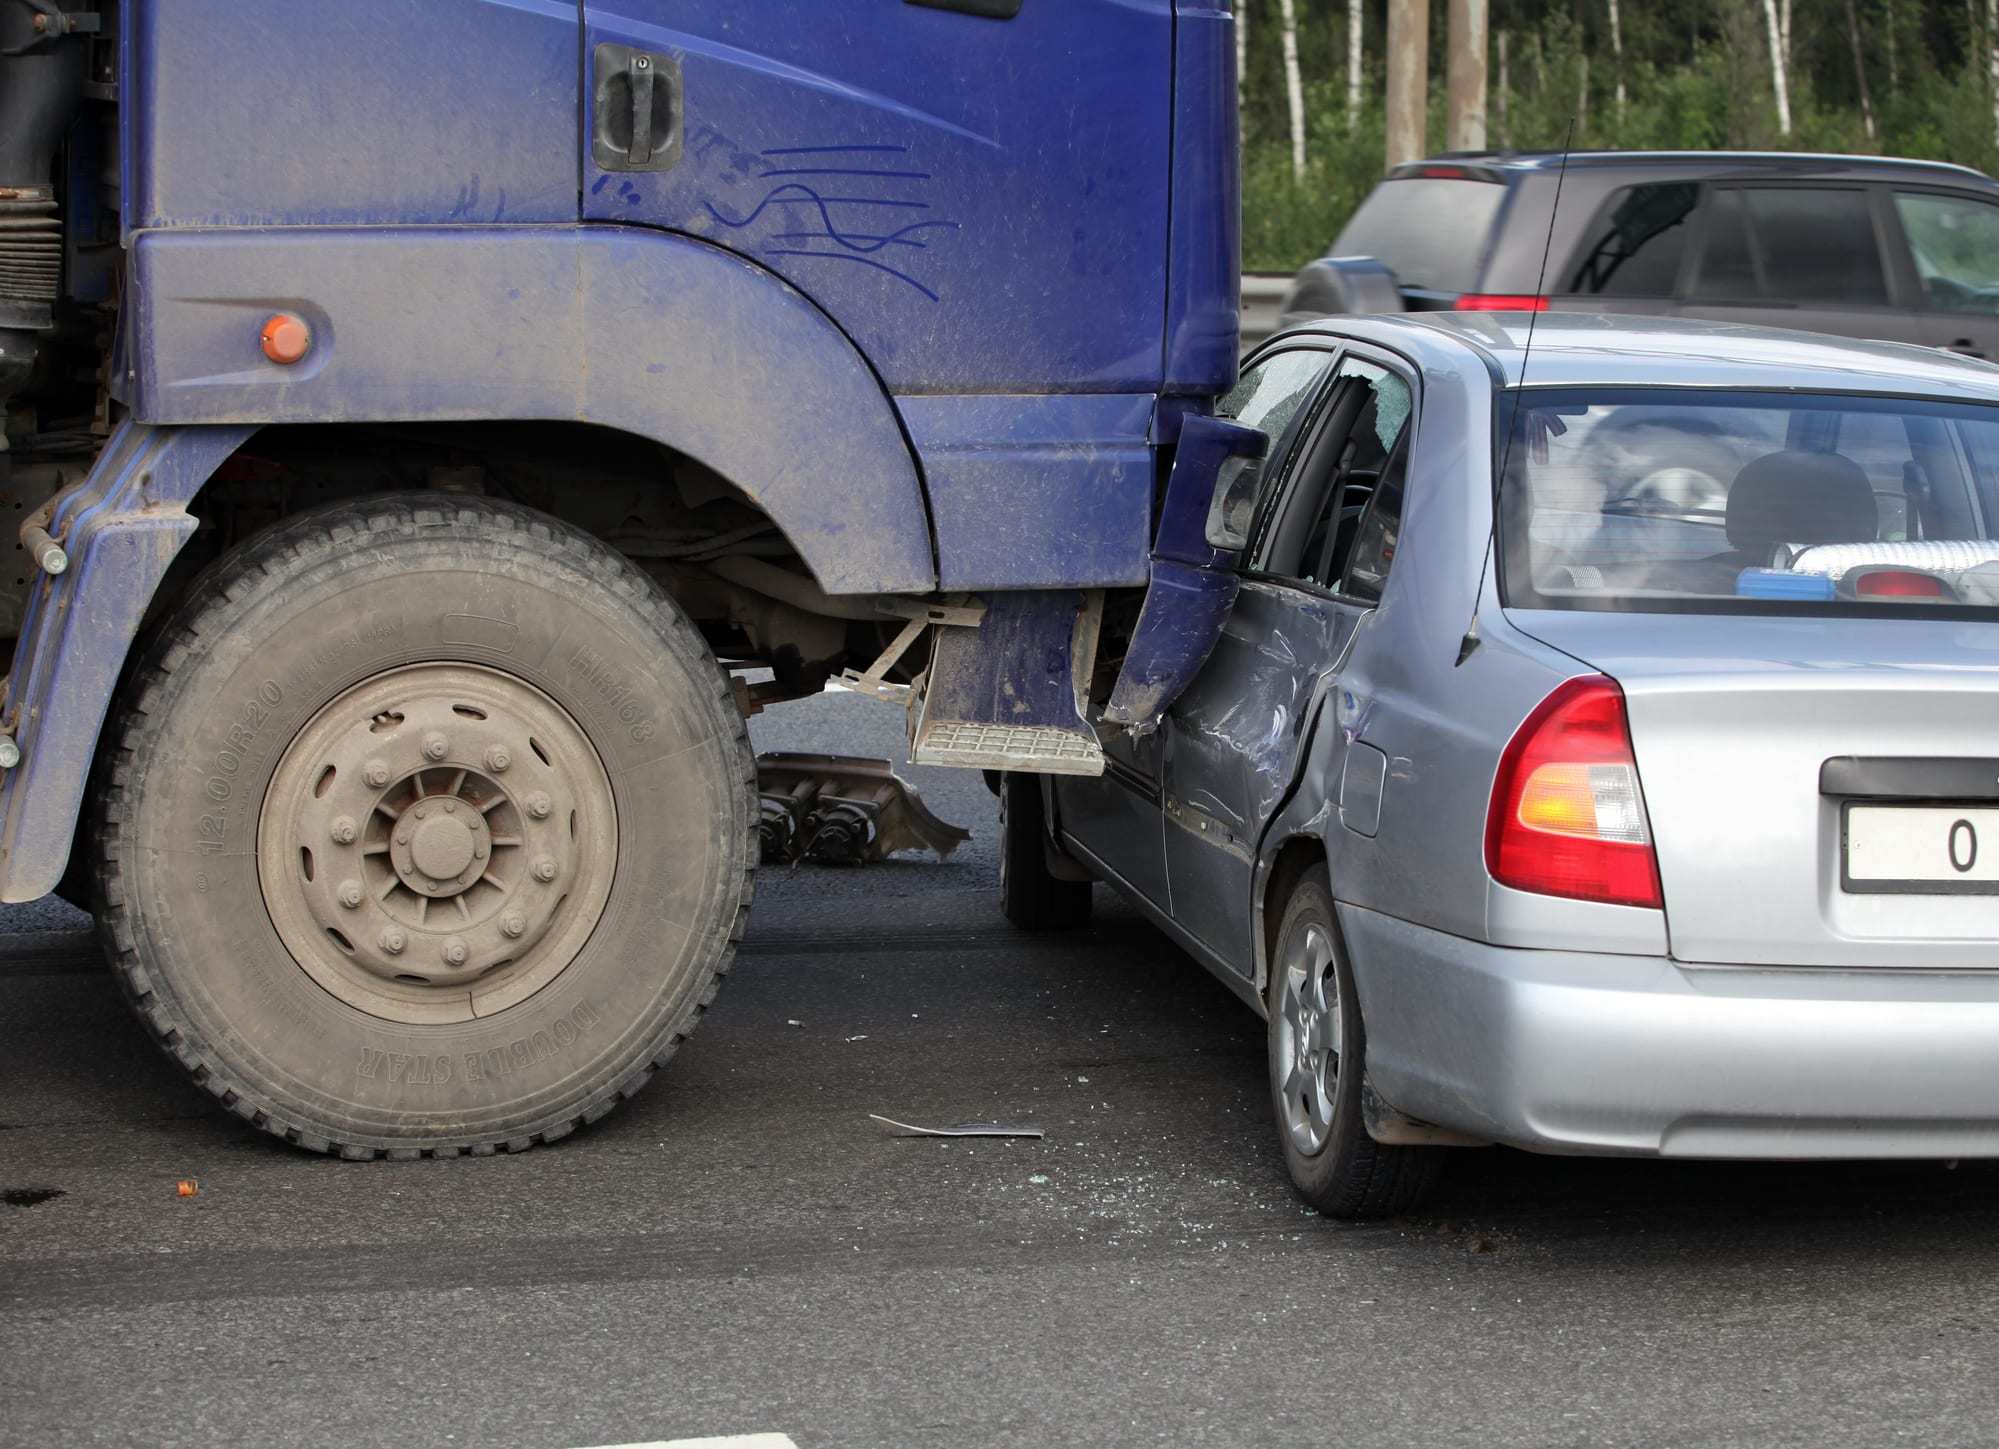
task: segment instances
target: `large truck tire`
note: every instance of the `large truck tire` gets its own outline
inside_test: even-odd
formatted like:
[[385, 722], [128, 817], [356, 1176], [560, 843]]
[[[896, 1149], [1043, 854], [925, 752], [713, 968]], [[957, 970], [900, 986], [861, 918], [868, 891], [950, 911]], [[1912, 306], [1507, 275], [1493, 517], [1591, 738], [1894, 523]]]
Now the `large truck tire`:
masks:
[[189, 594], [131, 678], [109, 735], [95, 845], [100, 933], [138, 1016], [202, 1087], [245, 1121], [308, 1149], [361, 1159], [519, 1150], [563, 1136], [635, 1094], [693, 1029], [731, 963], [752, 896], [755, 762], [726, 678], [695, 629], [652, 583], [603, 545], [537, 513], [486, 500], [419, 495], [335, 505], [291, 518], [219, 559]]

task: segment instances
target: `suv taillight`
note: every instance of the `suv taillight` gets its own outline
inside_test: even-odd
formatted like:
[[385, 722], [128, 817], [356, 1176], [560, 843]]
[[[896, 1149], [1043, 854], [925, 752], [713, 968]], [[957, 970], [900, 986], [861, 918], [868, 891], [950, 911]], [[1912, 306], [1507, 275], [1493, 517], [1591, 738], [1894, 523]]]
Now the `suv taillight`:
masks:
[[1599, 674], [1569, 679], [1542, 701], [1515, 734], [1500, 759], [1488, 812], [1485, 855], [1488, 872], [1501, 884], [1528, 892], [1658, 909], [1664, 902], [1620, 687]]
[[1468, 293], [1459, 296], [1453, 304], [1454, 309], [1460, 311], [1516, 311], [1547, 312], [1551, 304], [1546, 295]]

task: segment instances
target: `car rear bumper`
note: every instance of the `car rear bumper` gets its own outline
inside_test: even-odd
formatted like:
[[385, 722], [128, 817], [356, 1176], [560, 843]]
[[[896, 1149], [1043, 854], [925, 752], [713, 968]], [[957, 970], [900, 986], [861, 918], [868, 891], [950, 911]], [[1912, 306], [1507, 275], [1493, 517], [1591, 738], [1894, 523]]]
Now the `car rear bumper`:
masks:
[[1467, 940], [1344, 905], [1339, 910], [1368, 1034], [1368, 1074], [1379, 1096], [1410, 1117], [1477, 1137], [1542, 1152], [1724, 1158], [1999, 1157], [1999, 973], [1795, 968], [1685, 967], [1666, 958], [1505, 948]]

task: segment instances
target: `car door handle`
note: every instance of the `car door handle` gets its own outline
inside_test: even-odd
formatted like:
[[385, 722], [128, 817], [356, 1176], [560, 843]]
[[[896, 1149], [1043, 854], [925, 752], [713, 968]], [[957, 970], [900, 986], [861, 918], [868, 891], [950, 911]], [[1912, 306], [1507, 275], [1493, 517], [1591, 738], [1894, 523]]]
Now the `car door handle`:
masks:
[[1975, 344], [1971, 338], [1961, 338], [1944, 345], [1943, 349], [1969, 357], [1982, 359], [1986, 357], [1986, 353]]
[[611, 42], [597, 45], [593, 55], [594, 78], [592, 156], [597, 165], [605, 171], [664, 171], [677, 164], [682, 154], [684, 125], [682, 73], [678, 58]]

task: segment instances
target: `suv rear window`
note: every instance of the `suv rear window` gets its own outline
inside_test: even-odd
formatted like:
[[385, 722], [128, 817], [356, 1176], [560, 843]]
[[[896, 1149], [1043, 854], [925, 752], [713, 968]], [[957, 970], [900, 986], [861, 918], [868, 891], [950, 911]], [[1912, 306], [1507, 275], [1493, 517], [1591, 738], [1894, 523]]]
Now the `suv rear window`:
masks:
[[1999, 407], [1849, 396], [1635, 389], [1536, 389], [1509, 394], [1511, 440], [1502, 442], [1501, 535], [1505, 600], [1514, 606], [1650, 612], [1778, 612], [1813, 606], [1901, 613], [1940, 606], [1999, 611]]
[[1492, 223], [1508, 190], [1503, 183], [1457, 178], [1411, 177], [1383, 181], [1357, 209], [1333, 247], [1332, 256], [1372, 256], [1390, 267], [1402, 287], [1460, 293], [1474, 291]]
[[1884, 305], [1889, 298], [1867, 192], [1855, 189], [1795, 187], [1728, 187], [1715, 190], [1708, 205], [1705, 245], [1693, 294], [1701, 299], [1857, 305]]
[[1651, 183], [1621, 189], [1609, 199], [1585, 235], [1565, 290], [1571, 293], [1610, 296], [1664, 298], [1674, 295], [1686, 243], [1688, 224], [1700, 194], [1694, 182]]

